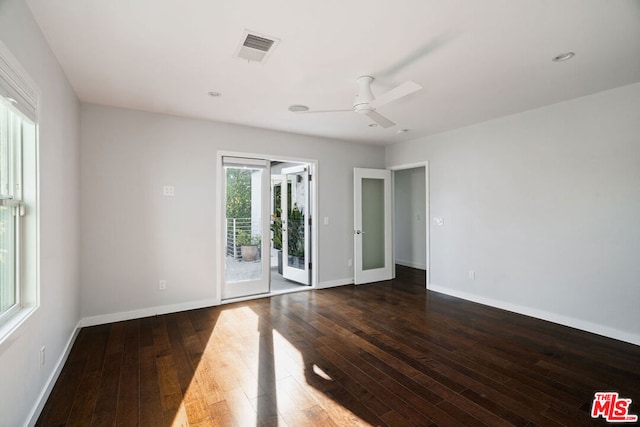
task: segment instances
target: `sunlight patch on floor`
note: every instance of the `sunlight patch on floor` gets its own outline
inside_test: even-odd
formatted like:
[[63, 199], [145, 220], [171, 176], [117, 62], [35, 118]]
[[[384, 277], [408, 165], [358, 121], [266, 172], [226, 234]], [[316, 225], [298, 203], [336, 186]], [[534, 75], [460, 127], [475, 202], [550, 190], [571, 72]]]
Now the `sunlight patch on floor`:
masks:
[[313, 372], [325, 380], [329, 381], [333, 381], [333, 379], [317, 365], [315, 363], [313, 366]]
[[[341, 420], [340, 425], [369, 426], [367, 422], [344, 407], [327, 392], [327, 385], [335, 381], [320, 365], [305, 359], [304, 348], [300, 349], [295, 345], [295, 333], [288, 329], [280, 331], [274, 328], [268, 313], [254, 311], [251, 306], [241, 305], [221, 310], [215, 324], [208, 337], [200, 335], [202, 354], [193, 354], [192, 364], [199, 358], [192, 378], [180, 402], [173, 402], [176, 409], [171, 425], [175, 427], [193, 425], [260, 425], [285, 426], [335, 424], [335, 420]], [[171, 379], [170, 388], [179, 390], [180, 385], [177, 377]], [[189, 354], [189, 344], [184, 348]], [[181, 398], [179, 393], [172, 397]], [[162, 399], [172, 399], [171, 395]], [[292, 343], [287, 337], [294, 338]]]

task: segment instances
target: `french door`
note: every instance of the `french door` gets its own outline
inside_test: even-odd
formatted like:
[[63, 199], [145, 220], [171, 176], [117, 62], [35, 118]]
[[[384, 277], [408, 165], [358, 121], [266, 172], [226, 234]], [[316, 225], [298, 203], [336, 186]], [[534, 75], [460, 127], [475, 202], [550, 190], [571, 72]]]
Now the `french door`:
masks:
[[269, 234], [270, 220], [270, 164], [267, 160], [223, 156], [225, 213], [224, 218], [225, 236], [224, 257], [224, 278], [221, 291], [222, 300], [269, 292], [270, 266], [270, 239], [262, 237]]
[[391, 171], [387, 170], [355, 168], [354, 174], [354, 284], [360, 284], [386, 280], [390, 280], [393, 274], [392, 251], [392, 209], [391, 186]]
[[310, 271], [309, 266], [311, 258], [310, 253], [310, 216], [311, 210], [309, 192], [309, 170], [308, 165], [300, 165], [283, 169], [281, 172], [283, 179], [281, 194], [282, 238], [283, 262], [283, 278], [306, 285], [310, 285]]

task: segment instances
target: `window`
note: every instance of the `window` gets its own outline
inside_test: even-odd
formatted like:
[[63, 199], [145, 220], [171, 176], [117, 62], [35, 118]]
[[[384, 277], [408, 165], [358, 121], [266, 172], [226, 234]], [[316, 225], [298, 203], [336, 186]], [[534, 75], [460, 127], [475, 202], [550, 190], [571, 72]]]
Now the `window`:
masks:
[[36, 118], [38, 98], [28, 78], [4, 45], [0, 41], [0, 343], [37, 307], [38, 250], [37, 245], [37, 133]]
[[21, 178], [21, 139], [22, 117], [12, 106], [11, 100], [0, 96], [0, 320], [14, 311], [20, 305], [19, 272], [20, 215], [23, 211], [21, 192], [22, 185]]

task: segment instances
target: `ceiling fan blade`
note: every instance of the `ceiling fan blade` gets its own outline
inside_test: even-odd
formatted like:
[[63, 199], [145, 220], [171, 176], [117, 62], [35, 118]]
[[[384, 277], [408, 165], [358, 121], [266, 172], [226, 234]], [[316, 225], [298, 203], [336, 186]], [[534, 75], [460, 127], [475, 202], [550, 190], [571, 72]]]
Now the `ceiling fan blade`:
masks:
[[322, 113], [329, 113], [348, 112], [353, 112], [353, 109], [347, 109], [349, 110], [344, 109], [346, 110], [318, 110], [300, 111], [293, 112], [296, 114], [303, 114]]
[[373, 74], [378, 80], [383, 79], [388, 79], [405, 68], [433, 54], [438, 50], [450, 42], [458, 36], [457, 32], [448, 31], [443, 33], [432, 39], [418, 48], [396, 63], [385, 69]]
[[408, 81], [404, 83], [385, 93], [378, 97], [369, 104], [374, 109], [387, 104], [408, 95], [421, 89], [423, 87], [417, 83], [413, 81]]
[[378, 113], [374, 111], [369, 111], [366, 115], [379, 125], [384, 128], [388, 128], [393, 126], [396, 124], [395, 123]]

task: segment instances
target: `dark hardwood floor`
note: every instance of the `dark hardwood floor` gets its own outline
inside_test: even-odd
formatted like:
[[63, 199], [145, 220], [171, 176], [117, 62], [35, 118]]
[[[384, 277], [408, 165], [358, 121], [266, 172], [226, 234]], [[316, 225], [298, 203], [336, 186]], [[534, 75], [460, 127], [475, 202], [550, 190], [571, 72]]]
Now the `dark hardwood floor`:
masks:
[[640, 347], [424, 290], [424, 277], [416, 270], [398, 267], [398, 279], [388, 282], [290, 294], [203, 309], [86, 328], [81, 330], [65, 366], [37, 423], [41, 426], [134, 426], [243, 426], [366, 425], [421, 426], [440, 425], [539, 426], [607, 424], [603, 419], [592, 420], [589, 413], [595, 391], [618, 391], [621, 397], [634, 399], [629, 412], [640, 415]]

